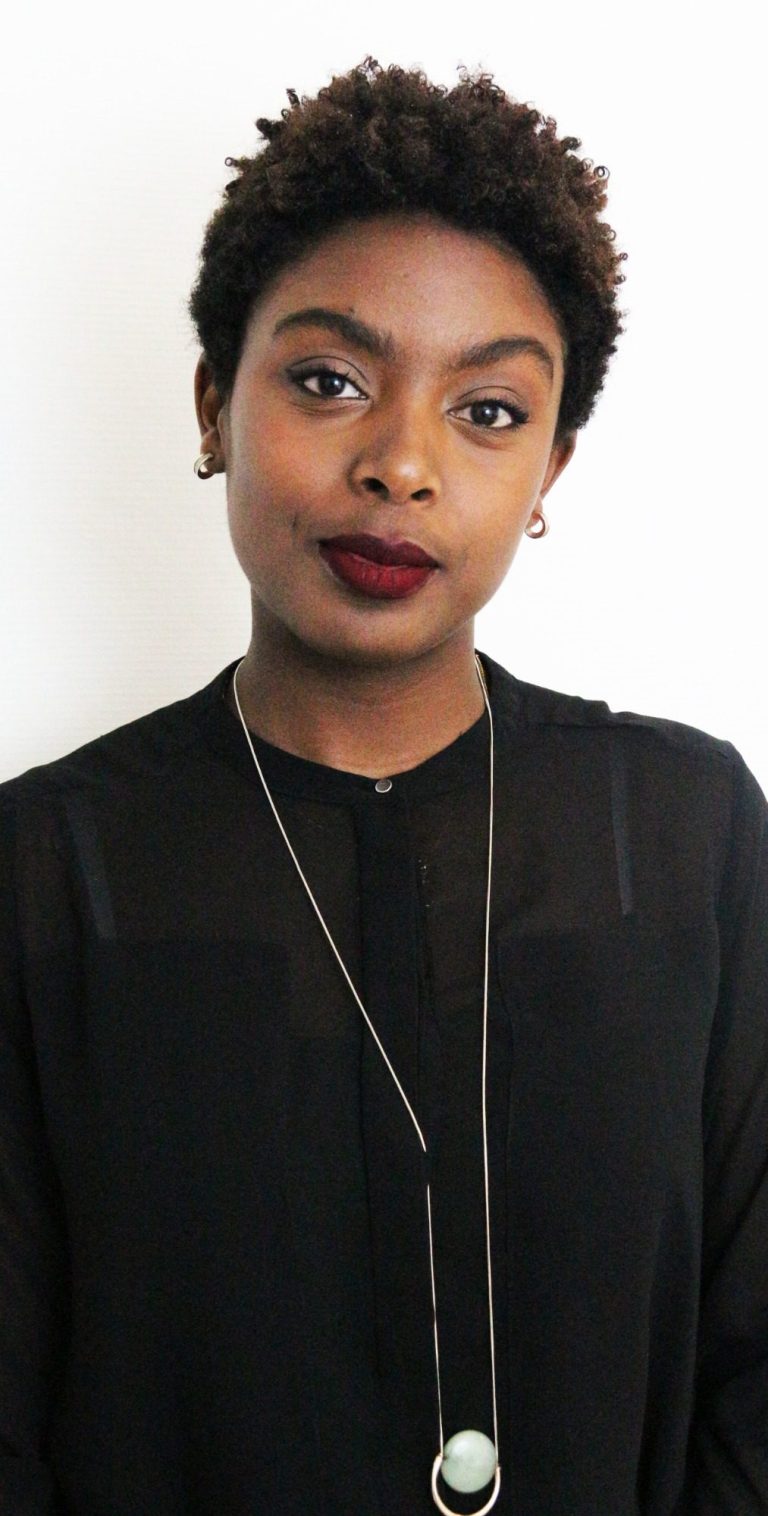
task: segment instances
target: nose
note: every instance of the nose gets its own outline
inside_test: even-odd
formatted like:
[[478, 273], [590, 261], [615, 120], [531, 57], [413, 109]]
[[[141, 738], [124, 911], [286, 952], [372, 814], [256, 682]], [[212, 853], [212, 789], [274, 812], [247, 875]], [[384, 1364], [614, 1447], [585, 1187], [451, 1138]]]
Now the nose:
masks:
[[440, 494], [439, 473], [428, 433], [428, 422], [421, 407], [401, 408], [396, 414], [380, 418], [360, 448], [351, 467], [351, 482], [355, 491], [379, 496], [384, 501], [396, 505], [411, 501], [430, 501]]

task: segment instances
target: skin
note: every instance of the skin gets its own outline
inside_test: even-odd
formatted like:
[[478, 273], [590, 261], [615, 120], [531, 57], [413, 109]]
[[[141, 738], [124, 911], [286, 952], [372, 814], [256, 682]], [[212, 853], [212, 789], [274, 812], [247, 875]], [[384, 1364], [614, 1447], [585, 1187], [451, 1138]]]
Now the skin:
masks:
[[[457, 229], [428, 213], [395, 213], [342, 225], [277, 275], [252, 310], [232, 395], [223, 405], [203, 354], [195, 370], [194, 391], [202, 451], [216, 455], [208, 469], [225, 473], [229, 527], [236, 556], [251, 586], [252, 635], [237, 681], [240, 702], [248, 728], [281, 748], [316, 762], [373, 778], [403, 772], [445, 747], [482, 715], [485, 708], [474, 661], [474, 617], [500, 587], [526, 528], [575, 449], [575, 434], [553, 443], [566, 361], [558, 321], [534, 275], [517, 256], [491, 239]], [[359, 531], [416, 542], [441, 565], [420, 590], [401, 600], [372, 600], [341, 583], [318, 553], [318, 539]], [[349, 314], [391, 334], [395, 352], [386, 360], [321, 326], [297, 326], [272, 335], [277, 321], [293, 311], [320, 306]], [[516, 334], [538, 338], [552, 355], [552, 376], [528, 353], [507, 356], [479, 369], [446, 373], [449, 358], [470, 344]], [[313, 364], [343, 372], [346, 382], [310, 377]], [[526, 411], [526, 424], [519, 424], [494, 400]], [[303, 374], [303, 392], [290, 378]], [[225, 698], [237, 712], [231, 686]]]

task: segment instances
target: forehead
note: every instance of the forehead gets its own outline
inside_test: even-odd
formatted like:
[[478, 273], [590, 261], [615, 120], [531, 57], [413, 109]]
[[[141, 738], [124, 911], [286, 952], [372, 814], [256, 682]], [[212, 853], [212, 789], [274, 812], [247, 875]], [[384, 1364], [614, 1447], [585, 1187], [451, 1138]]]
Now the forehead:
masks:
[[517, 331], [542, 338], [561, 362], [562, 336], [559, 321], [533, 271], [516, 252], [494, 234], [455, 228], [431, 213], [392, 213], [345, 223], [323, 236], [278, 273], [252, 312], [253, 335], [259, 346], [269, 339], [276, 322], [296, 308], [330, 304], [392, 333], [400, 349], [453, 348], [460, 337], [492, 337]]

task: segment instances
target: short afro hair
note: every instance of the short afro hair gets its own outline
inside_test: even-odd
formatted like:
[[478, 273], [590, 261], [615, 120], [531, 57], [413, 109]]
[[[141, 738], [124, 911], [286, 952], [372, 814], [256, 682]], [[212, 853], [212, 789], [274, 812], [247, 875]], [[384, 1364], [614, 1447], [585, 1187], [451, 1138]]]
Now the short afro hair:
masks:
[[197, 277], [187, 307], [222, 403], [231, 397], [251, 309], [274, 276], [340, 224], [387, 212], [428, 211], [464, 231], [487, 235], [522, 258], [545, 292], [562, 335], [566, 369], [554, 442], [583, 427], [594, 409], [625, 313], [616, 309], [616, 287], [625, 280], [618, 266], [628, 255], [614, 248], [615, 233], [599, 216], [606, 203], [607, 169], [573, 155], [581, 139], [556, 136], [556, 121], [507, 95], [488, 72], [459, 70], [461, 82], [449, 90], [429, 82], [422, 70], [382, 66], [369, 55], [363, 63], [336, 77], [312, 99], [286, 90], [291, 104], [277, 121], [259, 117], [255, 123], [266, 143], [255, 156], [224, 160], [240, 172], [224, 189], [225, 198], [206, 226]]

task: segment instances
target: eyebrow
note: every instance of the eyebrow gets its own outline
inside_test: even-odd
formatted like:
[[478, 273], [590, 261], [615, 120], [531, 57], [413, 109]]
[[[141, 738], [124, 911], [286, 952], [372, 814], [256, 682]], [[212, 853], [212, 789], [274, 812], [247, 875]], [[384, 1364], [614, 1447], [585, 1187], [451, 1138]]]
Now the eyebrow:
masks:
[[[347, 314], [324, 307], [307, 307], [288, 314], [277, 322], [272, 334], [275, 338], [281, 331], [301, 326], [323, 327], [376, 357], [391, 363], [396, 359], [397, 349], [392, 335]], [[448, 359], [446, 370], [452, 372], [473, 368], [482, 368], [507, 357], [514, 357], [523, 353], [531, 354], [546, 371], [551, 382], [554, 378], [554, 361], [548, 348], [536, 338], [523, 335], [499, 337], [483, 343], [477, 343], [457, 352]]]

